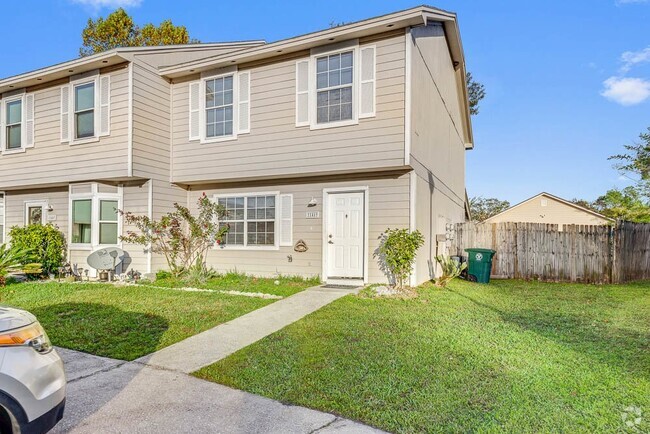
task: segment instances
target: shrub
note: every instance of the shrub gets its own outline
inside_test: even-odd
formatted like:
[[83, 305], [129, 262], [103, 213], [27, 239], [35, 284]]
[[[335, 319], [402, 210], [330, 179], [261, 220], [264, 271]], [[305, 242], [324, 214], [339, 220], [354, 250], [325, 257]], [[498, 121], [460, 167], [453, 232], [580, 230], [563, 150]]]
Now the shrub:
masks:
[[9, 235], [11, 239], [11, 245], [19, 251], [31, 251], [34, 261], [40, 263], [42, 272], [46, 274], [56, 274], [59, 268], [65, 263], [66, 253], [66, 241], [63, 233], [58, 228], [51, 224], [34, 224], [22, 227], [15, 226], [10, 230]]
[[119, 210], [126, 224], [135, 226], [139, 231], [127, 231], [127, 235], [119, 238], [124, 242], [143, 246], [155, 254], [161, 254], [165, 257], [171, 273], [175, 278], [186, 274], [191, 270], [194, 277], [202, 273], [208, 276], [211, 272], [207, 267], [205, 261], [208, 251], [216, 242], [220, 242], [229, 229], [227, 225], [219, 225], [218, 220], [226, 215], [225, 208], [211, 201], [204, 193], [197, 201], [197, 214], [193, 214], [188, 208], [178, 204], [174, 204], [175, 210], [165, 215], [159, 220], [155, 220], [143, 215], [137, 215]]
[[454, 260], [448, 256], [440, 255], [435, 257], [436, 261], [441, 265], [442, 273], [440, 277], [436, 279], [436, 284], [441, 287], [445, 287], [451, 280], [458, 277], [467, 266], [467, 263], [461, 263]]
[[400, 289], [404, 288], [404, 282], [410, 275], [417, 254], [417, 250], [424, 244], [424, 238], [418, 230], [411, 232], [407, 229], [392, 229], [388, 228], [380, 237], [380, 244], [374, 255], [379, 258], [380, 268], [387, 273], [392, 283]]
[[7, 275], [12, 272], [22, 272], [34, 274], [40, 274], [42, 271], [39, 264], [33, 262], [34, 258], [30, 250], [23, 248], [19, 248], [14, 245], [10, 249], [5, 243], [0, 246], [0, 287], [5, 287]]

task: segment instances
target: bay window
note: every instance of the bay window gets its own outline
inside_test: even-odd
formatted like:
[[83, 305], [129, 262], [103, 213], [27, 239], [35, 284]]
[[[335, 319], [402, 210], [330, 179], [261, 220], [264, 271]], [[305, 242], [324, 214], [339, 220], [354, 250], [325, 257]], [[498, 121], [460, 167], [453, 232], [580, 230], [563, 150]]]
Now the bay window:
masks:
[[122, 195], [122, 188], [117, 186], [100, 185], [96, 184], [78, 184], [70, 186], [70, 210], [71, 214], [70, 225], [71, 243], [73, 247], [93, 249], [97, 247], [119, 245], [119, 237], [121, 229], [121, 223], [118, 217], [118, 211], [121, 207]]

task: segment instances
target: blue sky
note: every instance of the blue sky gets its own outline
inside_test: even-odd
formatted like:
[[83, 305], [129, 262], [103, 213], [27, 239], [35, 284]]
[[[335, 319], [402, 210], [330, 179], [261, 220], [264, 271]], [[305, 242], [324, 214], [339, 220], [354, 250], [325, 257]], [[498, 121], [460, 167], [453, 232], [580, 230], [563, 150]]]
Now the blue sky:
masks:
[[[612, 169], [607, 157], [622, 150], [623, 145], [634, 141], [650, 124], [650, 0], [591, 0], [528, 2], [518, 1], [461, 1], [439, 0], [431, 4], [458, 13], [468, 68], [486, 87], [488, 97], [481, 103], [481, 113], [473, 118], [475, 149], [467, 154], [467, 188], [470, 196], [496, 197], [517, 202], [544, 190], [568, 199], [576, 197], [593, 200], [609, 188], [626, 186], [628, 182]], [[13, 0], [3, 2], [4, 21], [0, 29], [0, 39], [4, 41], [0, 77], [5, 77], [77, 57], [81, 33], [88, 18], [106, 14], [117, 5], [123, 5], [138, 23], [159, 22], [166, 18], [187, 26], [192, 36], [204, 42], [255, 39], [271, 41], [329, 27], [330, 22], [352, 21], [407, 8], [418, 4], [412, 1], [381, 1], [352, 2], [348, 0], [265, 2], [240, 0], [236, 2], [149, 0]]]

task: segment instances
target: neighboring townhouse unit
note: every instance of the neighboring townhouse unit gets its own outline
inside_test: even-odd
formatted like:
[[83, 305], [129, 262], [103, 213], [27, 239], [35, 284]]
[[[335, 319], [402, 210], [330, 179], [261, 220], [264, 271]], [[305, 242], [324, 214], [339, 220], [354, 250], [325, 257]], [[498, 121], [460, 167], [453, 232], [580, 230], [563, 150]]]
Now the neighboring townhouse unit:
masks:
[[[425, 235], [426, 245], [420, 250], [412, 284], [430, 279], [435, 255], [446, 250], [442, 239], [448, 224], [465, 220], [465, 151], [473, 147], [462, 48], [455, 14], [428, 7], [419, 7], [273, 43], [251, 42], [115, 50], [0, 81], [4, 122], [0, 175], [6, 228], [36, 221], [56, 223], [69, 240], [71, 262], [84, 266], [87, 253], [103, 245], [121, 245], [118, 236], [125, 231], [116, 209], [159, 217], [178, 202], [193, 206], [203, 192], [226, 207], [230, 232], [210, 253], [208, 264], [221, 271], [232, 270], [261, 275], [319, 275], [329, 283], [385, 282], [385, 276], [374, 254], [383, 229], [396, 227], [418, 229]], [[124, 245], [131, 258], [129, 266], [145, 273], [165, 267], [164, 260], [137, 247]], [[20, 111], [12, 102], [21, 101]]]
[[542, 223], [554, 224], [559, 225], [559, 230], [562, 231], [562, 225], [605, 225], [614, 223], [614, 220], [596, 212], [576, 204], [545, 192], [542, 192], [511, 207], [504, 211], [485, 220], [485, 223], [519, 222]]

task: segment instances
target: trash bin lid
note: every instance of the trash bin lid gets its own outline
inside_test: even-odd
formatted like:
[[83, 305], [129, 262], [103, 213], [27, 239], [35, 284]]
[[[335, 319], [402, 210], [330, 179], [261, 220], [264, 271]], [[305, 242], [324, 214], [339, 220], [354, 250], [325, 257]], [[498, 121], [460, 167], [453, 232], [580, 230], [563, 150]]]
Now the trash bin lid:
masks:
[[492, 249], [480, 248], [468, 248], [464, 250], [469, 253], [469, 252], [488, 253], [494, 254], [496, 251]]

